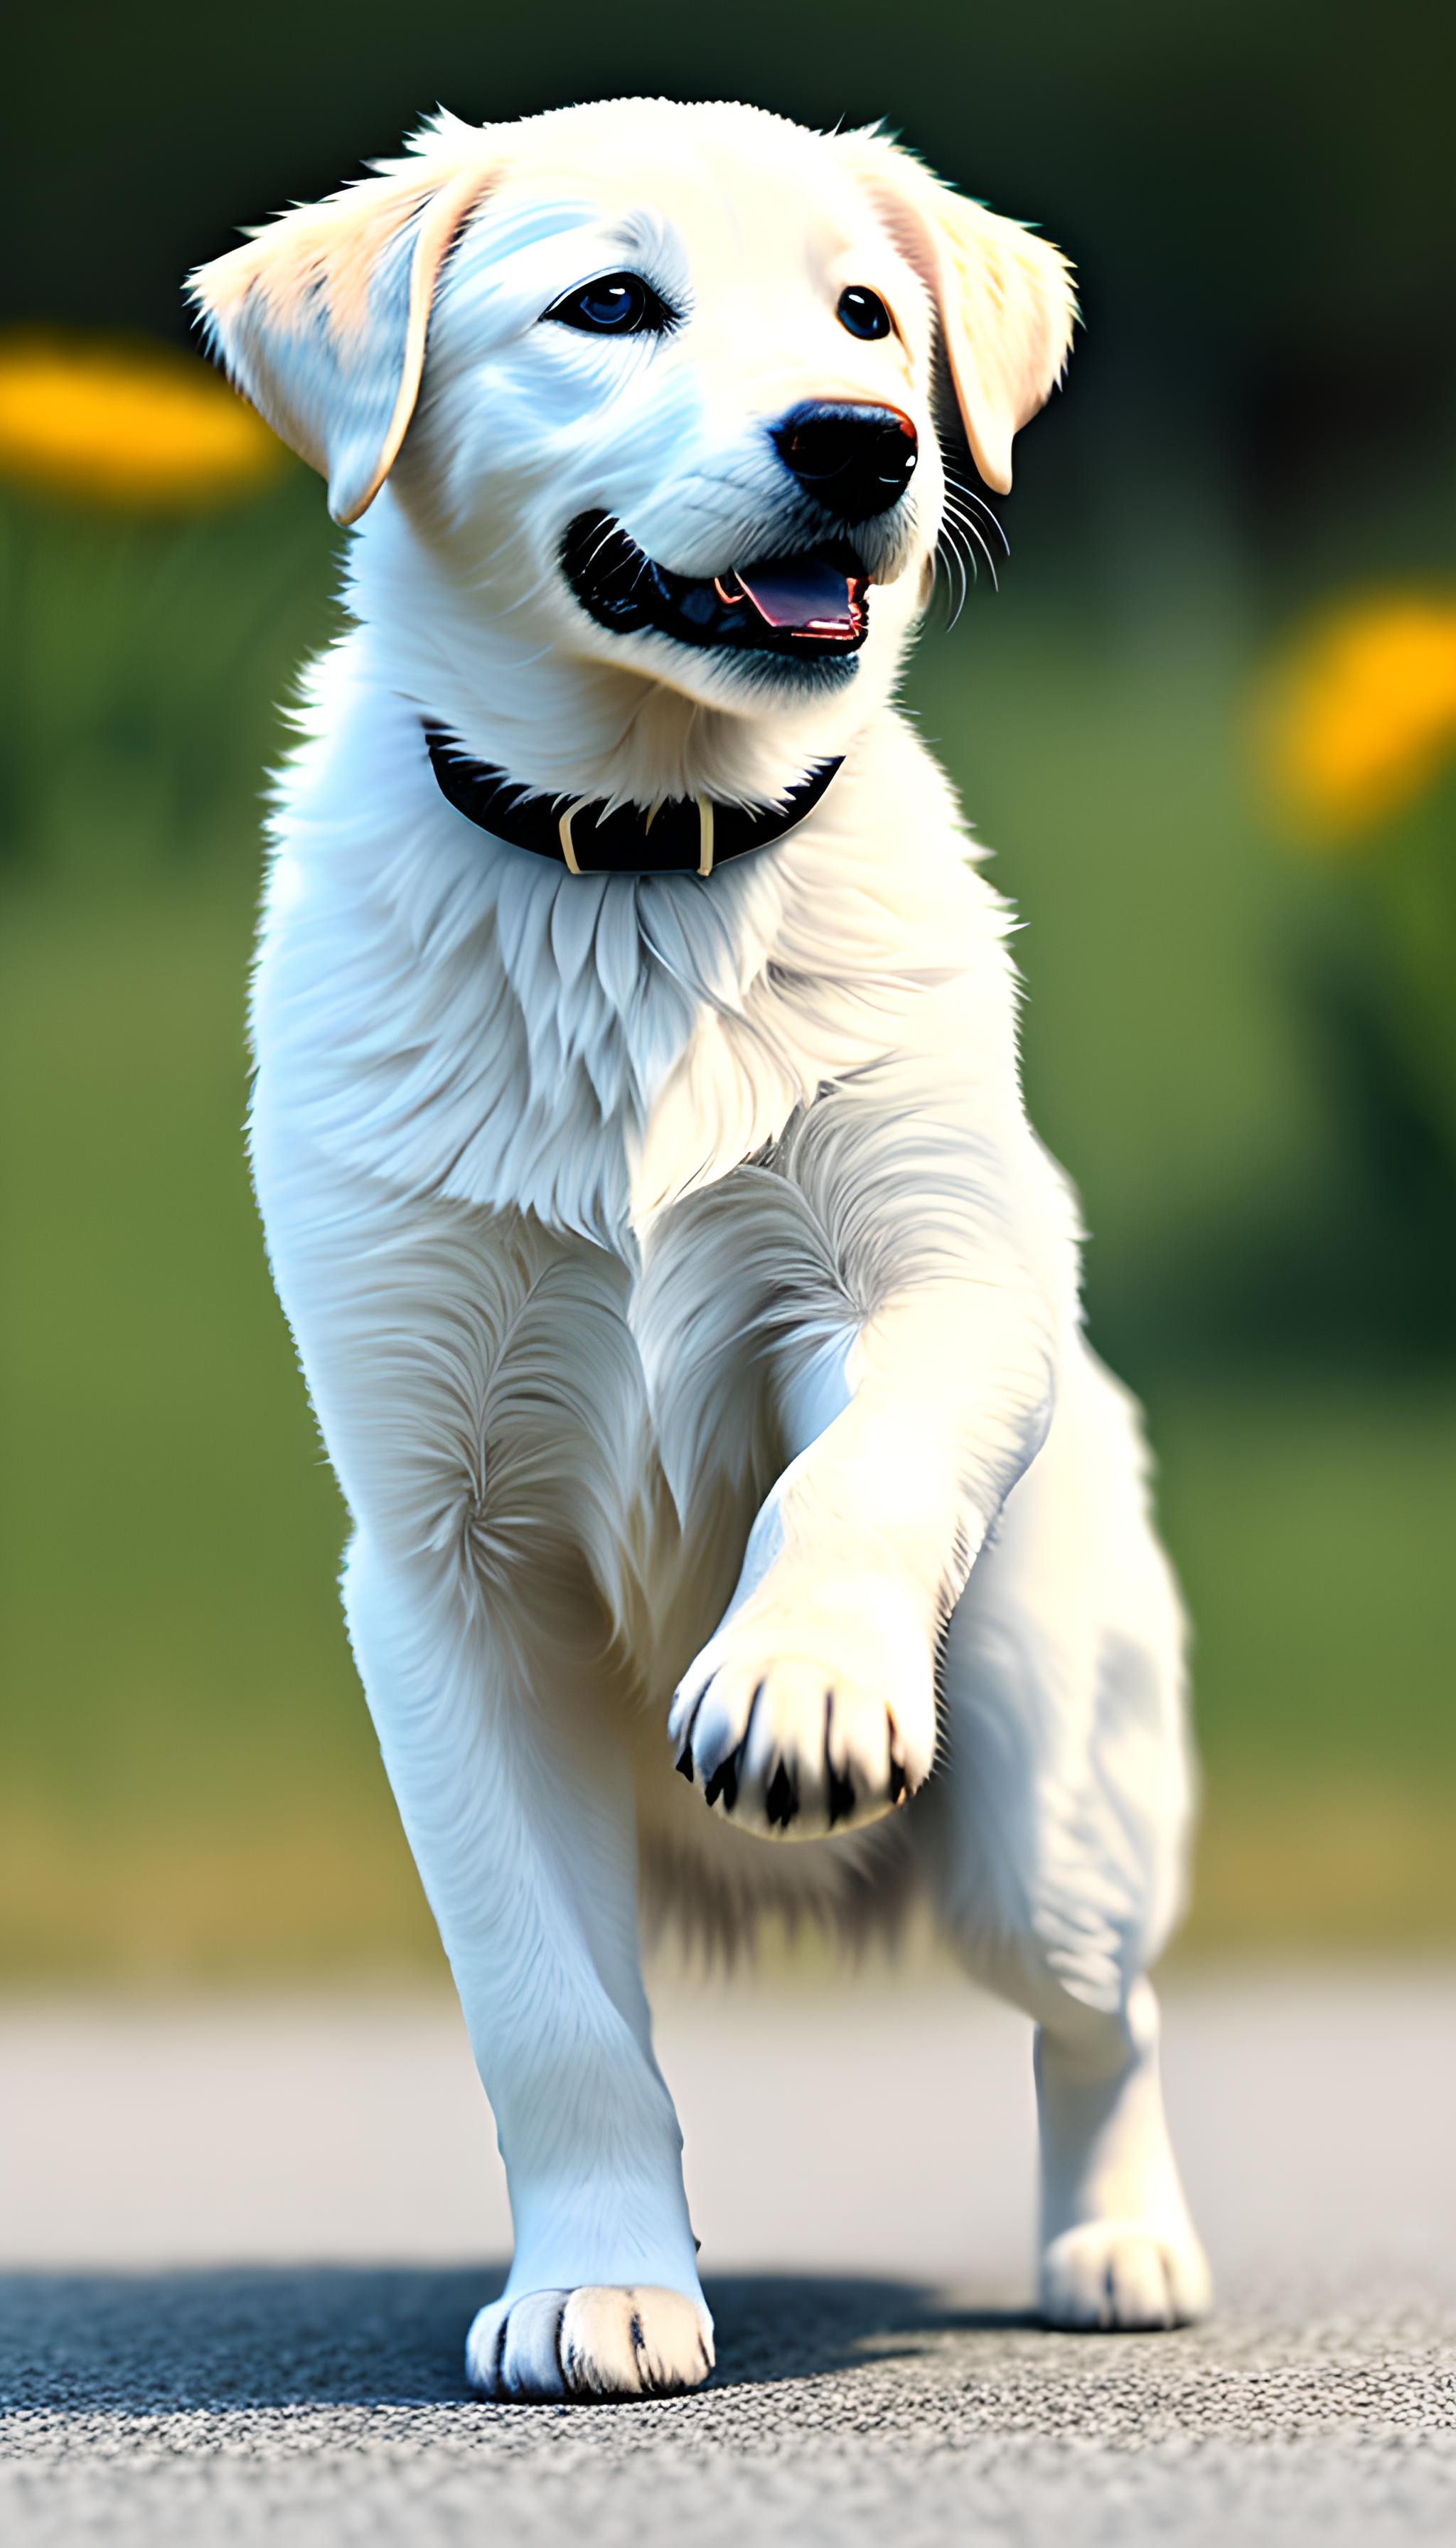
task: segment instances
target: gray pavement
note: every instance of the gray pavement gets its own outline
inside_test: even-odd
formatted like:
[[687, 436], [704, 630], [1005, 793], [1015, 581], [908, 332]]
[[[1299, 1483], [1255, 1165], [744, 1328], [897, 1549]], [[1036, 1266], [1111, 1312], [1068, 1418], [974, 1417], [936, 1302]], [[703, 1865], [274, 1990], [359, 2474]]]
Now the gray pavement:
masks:
[[1192, 2195], [1222, 2283], [1223, 2309], [1210, 2327], [1166, 2338], [1050, 2338], [1029, 2321], [1032, 2176], [1026, 2030], [934, 1972], [774, 1991], [670, 1985], [659, 1994], [661, 2054], [680, 2101], [721, 2372], [698, 2398], [602, 2409], [500, 2408], [469, 2400], [459, 2384], [463, 2327], [504, 2270], [504, 2192], [455, 2014], [445, 2001], [399, 1997], [97, 2007], [13, 2004], [0, 2020], [0, 2536], [10, 2548], [94, 2539], [127, 2548], [208, 2548], [215, 2541], [436, 2543], [893, 2541], [1456, 2541], [1456, 1973], [1374, 1968], [1187, 1978], [1167, 1992], [1169, 2095]]

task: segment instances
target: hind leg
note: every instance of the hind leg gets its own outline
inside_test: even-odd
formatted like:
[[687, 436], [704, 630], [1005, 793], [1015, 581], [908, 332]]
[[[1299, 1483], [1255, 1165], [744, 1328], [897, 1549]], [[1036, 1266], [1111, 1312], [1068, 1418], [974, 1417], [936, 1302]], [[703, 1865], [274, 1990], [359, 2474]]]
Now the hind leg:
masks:
[[1132, 1985], [1121, 2007], [1085, 2030], [1058, 2013], [1039, 2026], [1035, 2057], [1041, 2147], [1042, 2218], [1039, 2283], [1042, 2312], [1050, 2325], [1079, 2329], [1156, 2329], [1190, 2323], [1206, 2314], [1212, 2296], [1207, 2265], [1184, 2200], [1165, 2118], [1158, 2062], [1158, 2009], [1152, 1987], [1143, 1977]]
[[931, 1886], [947, 1928], [973, 1973], [1033, 2016], [1041, 2147], [1041, 2306], [1049, 2324], [1080, 2328], [1163, 2328], [1198, 2319], [1210, 2304], [1209, 2272], [1179, 2183], [1161, 2097], [1156, 1998], [1145, 1976], [1177, 1914], [1189, 1804], [1179, 1602], [1147, 1515], [1140, 1444], [1132, 1406], [1090, 1357], [1079, 1356], [1066, 1376], [1046, 1445], [1007, 1502], [995, 1544], [984, 1552], [952, 1623], [945, 1656], [946, 1773], [925, 1797], [924, 1848]]

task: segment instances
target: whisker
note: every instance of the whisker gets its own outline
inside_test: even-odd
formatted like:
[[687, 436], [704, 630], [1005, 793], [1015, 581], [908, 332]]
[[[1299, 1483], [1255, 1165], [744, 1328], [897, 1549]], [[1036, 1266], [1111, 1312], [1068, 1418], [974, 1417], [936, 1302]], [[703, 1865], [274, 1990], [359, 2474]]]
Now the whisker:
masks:
[[985, 499], [963, 482], [950, 467], [946, 466], [944, 472], [947, 486], [959, 498], [976, 508], [993, 526], [1007, 557], [1011, 554], [1009, 539], [999, 518]]
[[947, 499], [946, 519], [954, 522], [963, 538], [974, 543], [986, 561], [994, 589], [999, 592], [999, 581], [994, 560], [979, 526], [973, 518], [962, 511], [953, 499]]
[[954, 582], [948, 574], [948, 610], [946, 624], [948, 633], [956, 627], [963, 609], [966, 597], [966, 588], [964, 570], [958, 557], [953, 552], [951, 556], [951, 564], [954, 569]]
[[994, 559], [988, 545], [974, 524], [970, 524], [966, 526], [985, 559], [991, 579], [993, 591], [999, 593], [999, 580]]
[[617, 531], [619, 526], [613, 521], [607, 521], [591, 551], [588, 563], [593, 566]]
[[995, 563], [990, 550], [977, 525], [972, 520], [966, 520], [960, 525], [964, 532], [975, 544], [985, 559], [994, 591], [999, 592], [999, 583]]
[[938, 570], [945, 563], [952, 600], [947, 629], [953, 629], [957, 622], [967, 596], [966, 557], [963, 553], [960, 538], [955, 525], [948, 518], [942, 525], [942, 536], [935, 553]]

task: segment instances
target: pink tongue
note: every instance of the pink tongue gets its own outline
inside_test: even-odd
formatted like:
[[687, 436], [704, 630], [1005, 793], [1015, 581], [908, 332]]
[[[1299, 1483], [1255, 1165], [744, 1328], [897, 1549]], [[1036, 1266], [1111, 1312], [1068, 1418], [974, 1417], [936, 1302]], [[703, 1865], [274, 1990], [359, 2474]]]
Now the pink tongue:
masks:
[[838, 570], [810, 557], [737, 571], [737, 583], [762, 617], [771, 627], [849, 635], [857, 633], [857, 618], [848, 578]]

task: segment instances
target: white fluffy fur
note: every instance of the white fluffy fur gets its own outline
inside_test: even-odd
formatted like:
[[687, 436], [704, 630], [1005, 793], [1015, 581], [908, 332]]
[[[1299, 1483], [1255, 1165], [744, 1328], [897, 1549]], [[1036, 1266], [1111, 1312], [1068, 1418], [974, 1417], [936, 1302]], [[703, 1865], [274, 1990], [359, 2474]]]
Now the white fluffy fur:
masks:
[[[1204, 2306], [1207, 2277], [1166, 2144], [1147, 1967], [1175, 1918], [1189, 1801], [1178, 1599], [1149, 1523], [1136, 1411], [1080, 1336], [1075, 1206], [1021, 1107], [1006, 907], [977, 870], [947, 783], [891, 701], [902, 651], [926, 597], [948, 494], [932, 405], [943, 338], [972, 444], [1001, 451], [1053, 382], [1071, 323], [1065, 270], [1052, 249], [954, 197], [877, 136], [818, 136], [746, 109], [623, 101], [475, 134], [445, 118], [395, 168], [223, 259], [197, 286], [224, 358], [318, 464], [361, 484], [428, 317], [422, 387], [401, 453], [351, 549], [351, 633], [316, 668], [278, 809], [256, 986], [253, 1160], [274, 1271], [355, 1528], [344, 1577], [349, 1629], [395, 1792], [453, 1968], [508, 2170], [518, 2244], [506, 2294], [471, 2331], [471, 2377], [500, 2394], [585, 2394], [692, 2384], [712, 2360], [670, 2097], [655, 2064], [638, 1960], [638, 1861], [689, 1922], [741, 1930], [765, 1904], [864, 1926], [926, 1896], [973, 1970], [1037, 2018], [1044, 2147], [1044, 2306], [1061, 2324], [1170, 2324]], [[799, 399], [831, 396], [902, 406], [922, 436], [913, 496], [865, 532], [871, 634], [850, 678], [784, 675], [595, 627], [571, 598], [554, 562], [566, 522], [599, 504], [679, 572], [721, 572], [804, 531], [765, 426]], [[698, 877], [585, 877], [487, 838], [444, 803], [423, 753], [421, 713], [534, 787], [638, 801], [700, 790], [763, 803], [824, 754], [847, 756], [822, 804], [778, 846]], [[687, 316], [674, 336], [602, 342], [539, 320], [574, 282], [633, 264]], [[834, 318], [846, 282], [881, 292], [900, 333], [859, 342]], [[801, 1840], [762, 1837], [766, 1782], [779, 1760], [798, 1773]], [[746, 1736], [736, 1814], [703, 1804], [705, 1776]], [[854, 1780], [857, 1829], [827, 1831], [829, 1774]]]

